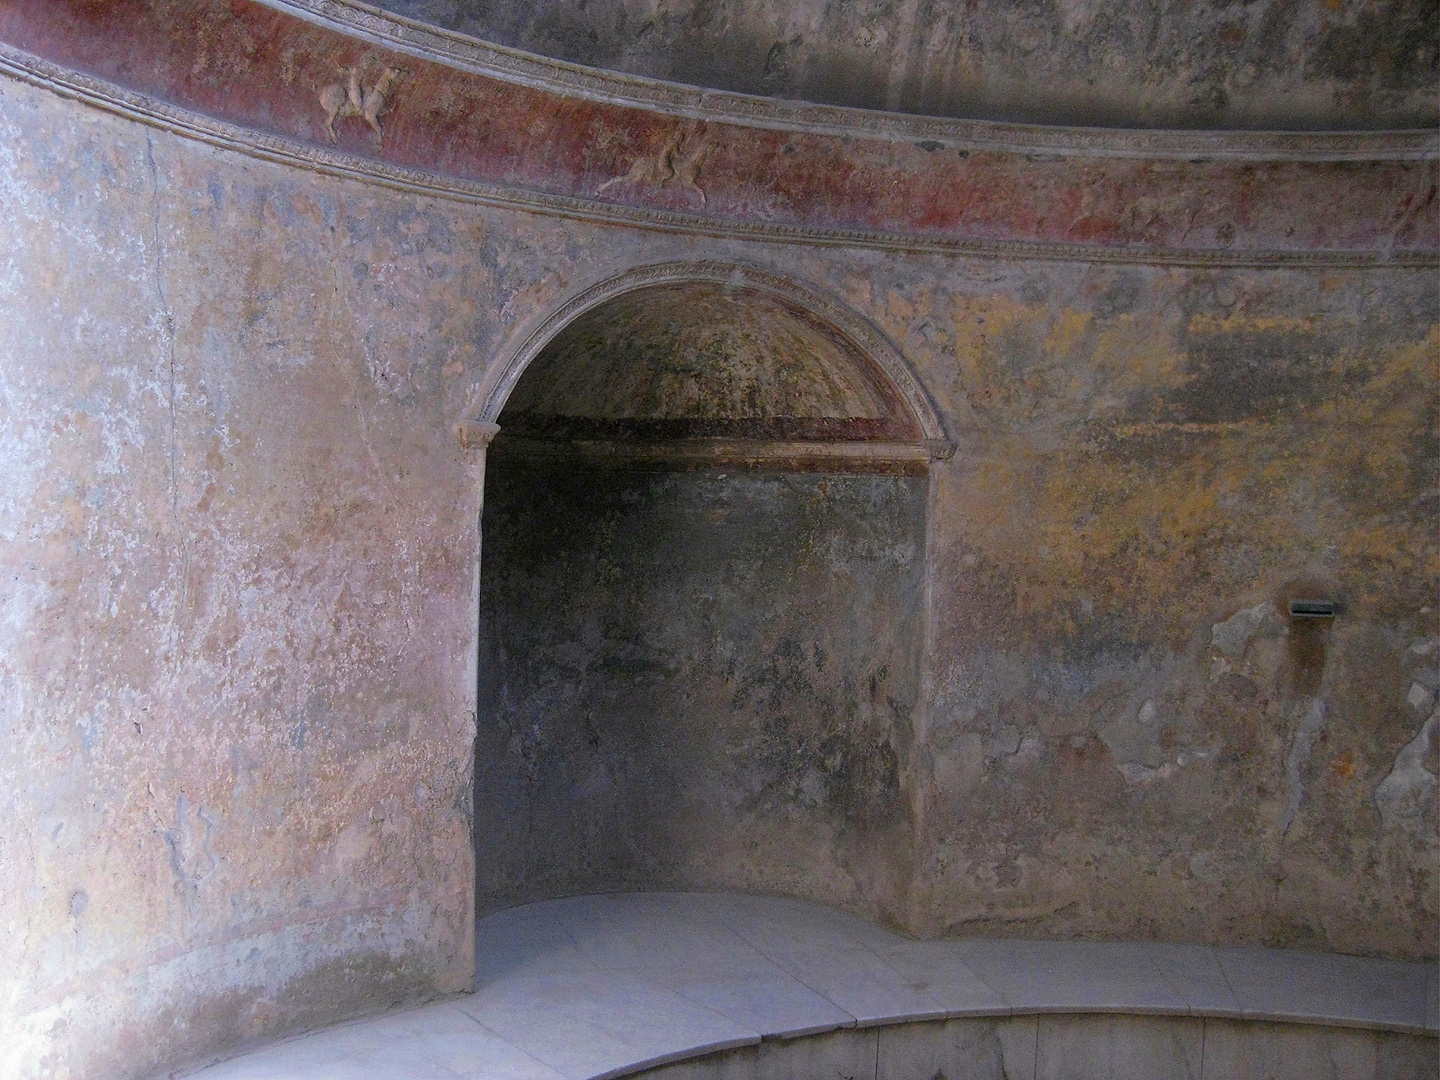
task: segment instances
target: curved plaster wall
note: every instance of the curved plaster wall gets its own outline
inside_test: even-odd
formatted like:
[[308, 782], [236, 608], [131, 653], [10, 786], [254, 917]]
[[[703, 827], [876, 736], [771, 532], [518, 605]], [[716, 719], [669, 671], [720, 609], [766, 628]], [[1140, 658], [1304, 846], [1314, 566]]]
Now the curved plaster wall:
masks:
[[[586, 289], [635, 267], [709, 257], [766, 268], [849, 306], [905, 357], [957, 448], [928, 467], [922, 625], [911, 743], [895, 755], [913, 857], [882, 891], [817, 872], [795, 891], [929, 934], [964, 932], [1296, 945], [1403, 957], [1432, 956], [1437, 914], [1434, 544], [1436, 307], [1433, 153], [1412, 140], [1328, 141], [1255, 164], [1245, 141], [1195, 164], [1152, 141], [1121, 155], [1051, 147], [1048, 160], [948, 143], [933, 191], [973, 191], [975, 213], [926, 225], [937, 203], [877, 200], [881, 177], [940, 159], [875, 127], [855, 137], [854, 184], [804, 186], [808, 171], [748, 172], [744, 153], [705, 160], [706, 203], [651, 176], [597, 190], [631, 166], [625, 123], [642, 144], [695, 119], [426, 60], [384, 121], [383, 147], [352, 116], [329, 149], [317, 111], [338, 59], [381, 64], [386, 46], [254, 5], [172, 1], [98, 36], [108, 6], [15, 4], [0, 12], [4, 324], [0, 331], [4, 647], [0, 652], [0, 935], [0, 1070], [21, 1077], [138, 1077], [307, 1026], [465, 989], [471, 980], [474, 650], [482, 450], [462, 437], [530, 333]], [[786, 133], [774, 117], [714, 128], [736, 147], [840, 155], [844, 132]], [[1318, 594], [1342, 604], [1333, 626], [1308, 629], [1285, 618], [1287, 599]], [[1038, 177], [1055, 199], [1003, 198], [1008, 177]]]

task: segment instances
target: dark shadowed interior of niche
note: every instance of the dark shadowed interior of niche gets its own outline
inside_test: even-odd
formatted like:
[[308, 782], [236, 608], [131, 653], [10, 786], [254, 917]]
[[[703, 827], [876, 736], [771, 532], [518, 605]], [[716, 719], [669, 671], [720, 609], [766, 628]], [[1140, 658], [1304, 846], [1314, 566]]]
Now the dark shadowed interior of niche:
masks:
[[883, 913], [899, 902], [910, 873], [912, 818], [907, 776], [922, 630], [927, 475], [917, 425], [881, 369], [842, 333], [785, 299], [758, 289], [690, 282], [644, 287], [606, 301], [568, 323], [533, 361], [509, 396], [487, 463], [483, 533], [479, 710], [476, 755], [477, 906], [481, 911], [539, 897], [623, 889], [720, 889], [800, 897]]

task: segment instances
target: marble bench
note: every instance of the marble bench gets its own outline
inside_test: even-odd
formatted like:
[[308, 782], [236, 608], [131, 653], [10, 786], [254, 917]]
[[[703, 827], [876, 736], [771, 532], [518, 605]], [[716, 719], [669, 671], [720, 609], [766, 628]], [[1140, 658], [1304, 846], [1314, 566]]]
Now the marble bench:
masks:
[[714, 894], [646, 893], [579, 897], [537, 903], [493, 914], [477, 922], [478, 991], [472, 995], [304, 1035], [193, 1073], [196, 1080], [591, 1080], [646, 1072], [658, 1078], [944, 1080], [1086, 1077], [1199, 1078], [1406, 1080], [1440, 1075], [1440, 1005], [1436, 965], [1293, 951], [1157, 944], [981, 940], [911, 941], [853, 916], [794, 901]]

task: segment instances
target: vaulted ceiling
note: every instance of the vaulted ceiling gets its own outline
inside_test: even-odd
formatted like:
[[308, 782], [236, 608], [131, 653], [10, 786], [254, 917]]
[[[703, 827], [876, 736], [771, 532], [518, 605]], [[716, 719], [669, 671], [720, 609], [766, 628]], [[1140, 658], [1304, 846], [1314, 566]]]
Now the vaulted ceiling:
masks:
[[1434, 0], [1081, 0], [1024, 0], [989, 4], [973, 0], [563, 0], [379, 0], [388, 10], [465, 34], [572, 62], [732, 91], [931, 115], [1106, 126], [1209, 128], [1333, 129], [1432, 126], [1437, 122], [1437, 58], [1440, 54], [1440, 5]]
[[508, 432], [583, 435], [739, 435], [799, 438], [915, 437], [915, 427], [894, 393], [857, 348], [831, 328], [780, 299], [755, 290], [695, 282], [649, 287], [616, 297], [576, 318], [546, 347], [518, 383], [501, 419]]

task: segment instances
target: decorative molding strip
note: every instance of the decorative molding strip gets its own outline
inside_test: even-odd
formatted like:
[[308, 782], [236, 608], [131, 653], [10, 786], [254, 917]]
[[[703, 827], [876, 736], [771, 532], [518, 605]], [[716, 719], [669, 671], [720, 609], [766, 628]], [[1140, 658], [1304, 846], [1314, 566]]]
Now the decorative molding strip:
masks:
[[676, 468], [706, 468], [718, 466], [796, 467], [808, 470], [833, 470], [867, 472], [890, 472], [920, 469], [938, 457], [927, 444], [835, 441], [772, 441], [745, 439], [689, 439], [651, 442], [637, 441], [555, 440], [509, 436], [503, 441], [507, 451], [522, 453], [528, 458], [563, 459], [582, 457], [621, 466]]
[[523, 187], [471, 181], [377, 161], [238, 126], [76, 72], [0, 42], [0, 73], [110, 113], [222, 149], [330, 176], [375, 184], [405, 193], [602, 224], [729, 239], [1034, 261], [1227, 268], [1440, 268], [1440, 252], [1423, 250], [1374, 251], [1334, 250], [1191, 249], [1153, 246], [1114, 246], [906, 234], [862, 229], [719, 219], [678, 211], [624, 206], [578, 197], [557, 195]]
[[1082, 128], [917, 116], [846, 107], [801, 103], [704, 88], [586, 67], [486, 42], [396, 15], [357, 0], [258, 0], [263, 4], [329, 28], [449, 67], [556, 94], [714, 122], [825, 135], [935, 143], [958, 149], [1073, 156], [1236, 161], [1352, 161], [1413, 160], [1440, 157], [1440, 130], [1358, 131], [1226, 131]]
[[777, 296], [827, 324], [873, 363], [908, 412], [925, 445], [935, 450], [931, 456], [947, 456], [954, 450], [937, 411], [899, 351], [883, 335], [847, 307], [816, 290], [789, 278], [744, 263], [710, 260], [659, 263], [637, 267], [588, 286], [565, 299], [518, 336], [518, 343], [506, 351], [506, 360], [495, 367], [496, 375], [481, 388], [479, 416], [494, 423], [520, 376], [558, 332], [578, 316], [618, 296], [650, 286], [694, 282], [713, 282], [737, 288], [747, 288]]

